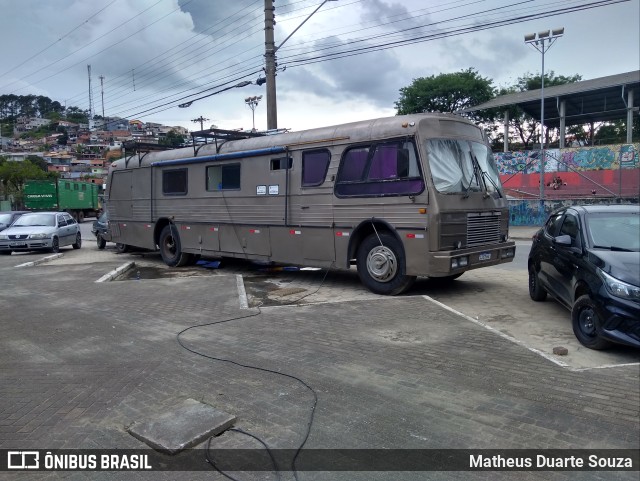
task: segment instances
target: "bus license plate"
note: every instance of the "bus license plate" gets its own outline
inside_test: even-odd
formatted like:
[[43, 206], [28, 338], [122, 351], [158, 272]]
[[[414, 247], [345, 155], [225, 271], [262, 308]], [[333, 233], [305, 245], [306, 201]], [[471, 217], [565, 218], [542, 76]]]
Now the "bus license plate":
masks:
[[486, 261], [491, 259], [491, 252], [483, 252], [479, 254], [479, 261]]

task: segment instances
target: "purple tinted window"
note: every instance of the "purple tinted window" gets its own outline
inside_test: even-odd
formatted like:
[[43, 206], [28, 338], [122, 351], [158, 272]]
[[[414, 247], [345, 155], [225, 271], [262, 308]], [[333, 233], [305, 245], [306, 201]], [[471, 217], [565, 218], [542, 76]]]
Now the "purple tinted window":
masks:
[[424, 182], [421, 175], [416, 151], [413, 143], [403, 139], [402, 141], [392, 141], [374, 145], [372, 150], [368, 147], [361, 147], [349, 150], [344, 155], [336, 183], [335, 192], [338, 196], [374, 196], [418, 194], [424, 190]]
[[370, 180], [374, 180], [393, 179], [398, 177], [397, 159], [398, 157], [398, 146], [395, 144], [391, 145], [382, 145], [378, 146], [372, 158], [368, 178]]
[[323, 183], [325, 179], [330, 160], [330, 153], [325, 150], [320, 151], [315, 151], [303, 152], [302, 157], [302, 187], [317, 186]]
[[349, 150], [344, 156], [342, 166], [339, 175], [338, 182], [347, 181], [358, 181], [363, 180], [364, 175], [364, 171], [367, 161], [369, 150], [368, 146], [363, 148], [357, 148]]

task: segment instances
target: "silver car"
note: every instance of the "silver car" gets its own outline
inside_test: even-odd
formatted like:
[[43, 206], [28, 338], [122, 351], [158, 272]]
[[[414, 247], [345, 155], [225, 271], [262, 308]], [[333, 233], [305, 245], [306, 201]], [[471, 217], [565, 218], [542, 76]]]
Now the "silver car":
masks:
[[66, 212], [39, 212], [24, 214], [19, 218], [8, 228], [0, 232], [0, 254], [8, 255], [15, 251], [47, 250], [55, 253], [59, 251], [60, 247], [70, 245], [75, 249], [80, 249], [82, 240], [78, 223]]

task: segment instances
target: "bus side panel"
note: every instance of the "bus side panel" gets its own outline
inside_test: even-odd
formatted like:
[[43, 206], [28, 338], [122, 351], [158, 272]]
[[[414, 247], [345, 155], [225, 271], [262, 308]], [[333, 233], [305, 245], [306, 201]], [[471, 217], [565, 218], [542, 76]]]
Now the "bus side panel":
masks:
[[406, 275], [412, 275], [421, 276], [428, 272], [429, 263], [428, 250], [428, 238], [427, 233], [423, 230], [407, 230], [404, 229], [396, 231], [403, 244], [406, 262]]
[[235, 226], [231, 224], [221, 224], [219, 228], [219, 236], [220, 252], [237, 253], [243, 254], [241, 253], [245, 252], [246, 246], [243, 246], [241, 242], [241, 237], [238, 232], [239, 226]]
[[139, 168], [132, 171], [131, 186], [131, 210], [132, 220], [147, 222], [151, 220], [151, 203], [150, 199], [151, 177], [151, 169], [147, 168]]
[[297, 234], [296, 231], [301, 232], [301, 229], [292, 227], [272, 227], [270, 229], [270, 238], [272, 249], [272, 254], [271, 259], [275, 262], [294, 264], [303, 264], [302, 247], [301, 238], [302, 234]]
[[131, 220], [132, 212], [132, 173], [130, 169], [126, 171], [121, 171], [113, 172], [111, 181], [109, 187], [109, 200], [108, 204], [109, 216], [112, 222], [120, 220], [127, 221]]
[[241, 241], [244, 251], [249, 254], [254, 254], [262, 256], [271, 256], [269, 226], [236, 226], [236, 230]]

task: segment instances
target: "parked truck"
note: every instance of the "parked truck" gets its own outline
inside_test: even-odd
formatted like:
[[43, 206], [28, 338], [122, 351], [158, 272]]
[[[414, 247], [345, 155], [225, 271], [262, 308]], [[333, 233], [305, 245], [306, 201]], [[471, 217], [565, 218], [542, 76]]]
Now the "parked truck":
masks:
[[101, 209], [99, 196], [100, 192], [100, 186], [89, 182], [75, 181], [67, 179], [59, 179], [55, 180], [29, 180], [24, 183], [24, 202], [26, 210], [41, 211], [65, 211], [72, 215], [78, 222], [82, 222], [86, 216], [97, 216]]

